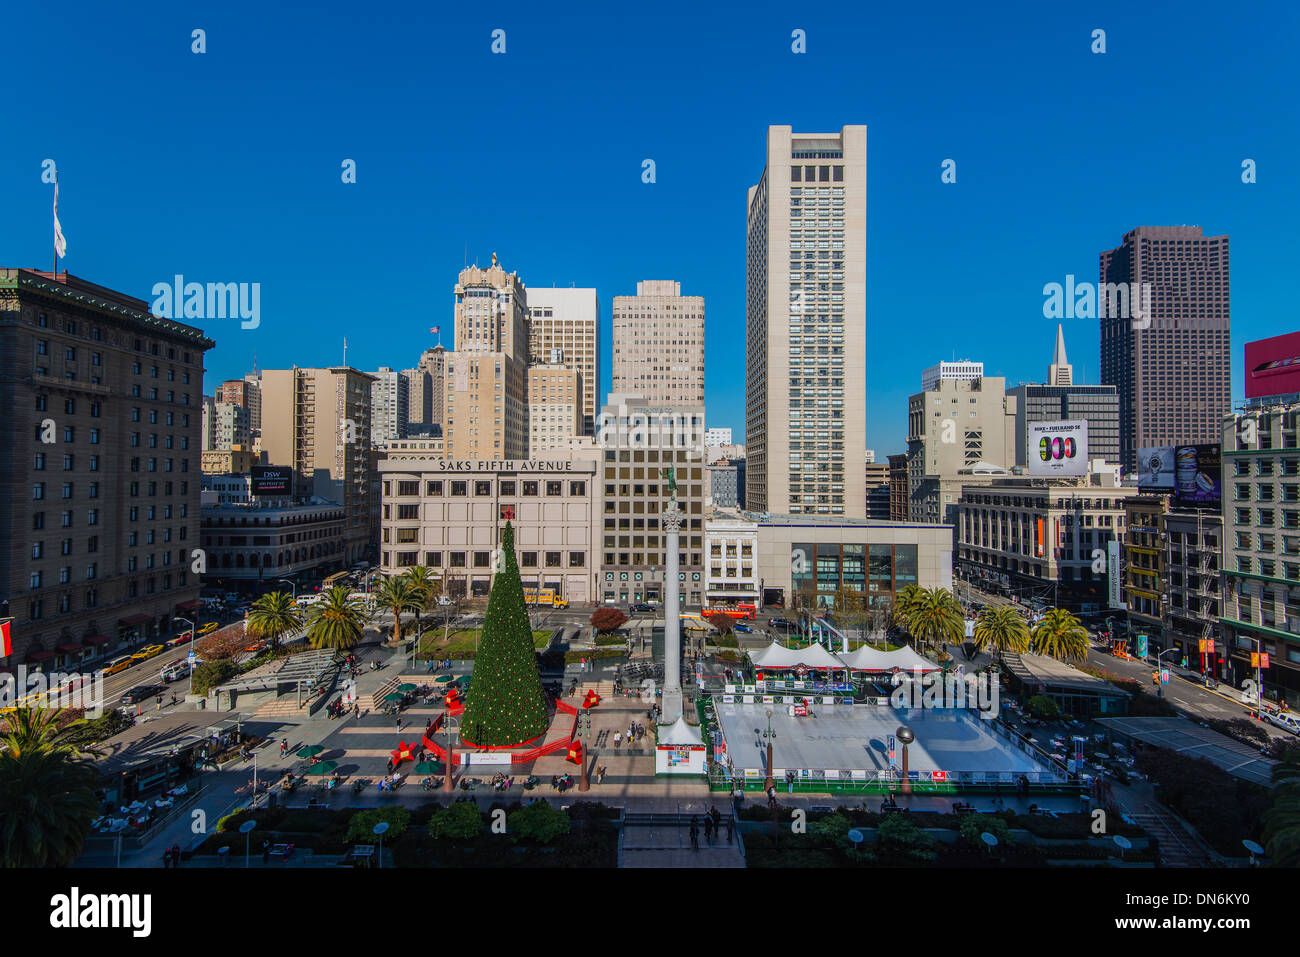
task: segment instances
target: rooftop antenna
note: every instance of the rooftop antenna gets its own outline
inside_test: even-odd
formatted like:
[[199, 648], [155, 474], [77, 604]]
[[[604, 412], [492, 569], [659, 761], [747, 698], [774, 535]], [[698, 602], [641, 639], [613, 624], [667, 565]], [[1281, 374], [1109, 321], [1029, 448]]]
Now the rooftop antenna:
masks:
[[345, 368], [347, 365], [346, 355], [347, 347], [347, 341], [345, 336], [343, 339], [343, 360], [342, 364]]

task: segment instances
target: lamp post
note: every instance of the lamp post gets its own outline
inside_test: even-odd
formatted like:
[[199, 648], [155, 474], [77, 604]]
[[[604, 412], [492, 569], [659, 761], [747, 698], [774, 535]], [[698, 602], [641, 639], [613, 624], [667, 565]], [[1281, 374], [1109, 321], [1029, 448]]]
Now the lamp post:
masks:
[[447, 794], [453, 791], [453, 770], [454, 759], [453, 744], [454, 736], [452, 726], [452, 717], [448, 714], [444, 714], [443, 729], [447, 736], [447, 742], [445, 752], [445, 776], [443, 789]]
[[776, 736], [771, 726], [771, 719], [773, 712], [770, 708], [766, 710], [767, 724], [766, 730], [760, 733], [760, 737], [766, 741], [767, 758], [766, 767], [767, 773], [764, 788], [766, 792], [774, 787], [773, 768], [773, 742]]
[[195, 663], [194, 654], [194, 642], [196, 630], [195, 622], [179, 616], [175, 616], [174, 620], [184, 622], [190, 626], [190, 650], [188, 660], [189, 670], [187, 695], [192, 693], [192, 676]]
[[901, 794], [911, 794], [909, 771], [908, 747], [915, 739], [914, 733], [908, 726], [899, 726], [896, 730], [895, 735], [902, 748], [901, 762], [902, 766], [902, 773]]
[[377, 835], [379, 839], [378, 858], [378, 867], [382, 869], [383, 857], [383, 835], [389, 828], [389, 822], [385, 821], [380, 821], [373, 827], [373, 833]]
[[296, 581], [289, 579], [282, 579], [277, 580], [278, 583], [289, 583], [291, 586], [292, 601], [296, 603]]
[[578, 736], [582, 747], [580, 752], [581, 764], [581, 773], [578, 788], [579, 792], [586, 792], [590, 790], [589, 768], [591, 763], [587, 748], [588, 743], [591, 739], [591, 710], [584, 710], [578, 716]]
[[250, 854], [251, 832], [257, 825], [256, 819], [249, 819], [240, 825], [239, 830], [245, 834], [246, 838], [246, 870], [250, 865]]

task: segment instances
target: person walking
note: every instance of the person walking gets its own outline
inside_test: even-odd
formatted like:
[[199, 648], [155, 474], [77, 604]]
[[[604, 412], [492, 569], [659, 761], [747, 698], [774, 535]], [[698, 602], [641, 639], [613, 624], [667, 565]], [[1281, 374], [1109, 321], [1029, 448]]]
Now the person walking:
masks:
[[616, 749], [619, 749], [621, 741], [621, 732], [615, 732], [614, 737], [614, 745]]
[[712, 837], [714, 829], [714, 823], [712, 817], [706, 814], [704, 824], [704, 829], [706, 840], [709, 846], [712, 846]]
[[697, 819], [693, 817], [690, 824], [689, 835], [693, 847], [697, 852], [699, 849]]
[[280, 757], [284, 758], [286, 754], [288, 745], [287, 738], [283, 738], [280, 744]]

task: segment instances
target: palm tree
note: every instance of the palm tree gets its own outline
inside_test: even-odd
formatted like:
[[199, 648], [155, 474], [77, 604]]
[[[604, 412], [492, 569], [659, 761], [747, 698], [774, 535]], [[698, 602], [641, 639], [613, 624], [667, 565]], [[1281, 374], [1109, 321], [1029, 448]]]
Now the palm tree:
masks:
[[27, 751], [46, 749], [69, 751], [75, 750], [67, 743], [60, 740], [64, 733], [59, 724], [64, 709], [39, 707], [22, 707], [12, 712], [5, 718], [5, 730], [0, 742], [0, 751], [15, 758]]
[[914, 637], [933, 646], [939, 643], [959, 643], [963, 640], [965, 628], [963, 614], [959, 604], [949, 590], [939, 587], [926, 589], [922, 588], [909, 602], [906, 617], [908, 629]]
[[297, 611], [290, 594], [282, 591], [276, 591], [261, 596], [251, 607], [247, 620], [246, 631], [250, 636], [270, 638], [272, 649], [278, 648], [280, 642], [284, 637], [301, 629], [304, 621], [303, 616]]
[[910, 633], [909, 617], [923, 591], [917, 584], [909, 584], [899, 591], [895, 596], [891, 611], [892, 624]]
[[391, 612], [394, 618], [392, 641], [399, 642], [401, 638], [401, 614], [405, 612], [416, 612], [421, 605], [421, 596], [418, 590], [405, 575], [383, 577], [375, 594], [377, 606]]
[[1272, 776], [1274, 782], [1272, 807], [1262, 815], [1265, 826], [1263, 834], [1264, 844], [1272, 866], [1292, 868], [1300, 865], [1300, 757], [1293, 750], [1288, 757], [1273, 767]]
[[993, 654], [999, 656], [1006, 652], [1021, 653], [1028, 650], [1030, 642], [1028, 625], [1017, 609], [1009, 605], [987, 606], [980, 616], [975, 626], [974, 635], [976, 650], [980, 651], [988, 647]]
[[307, 635], [312, 647], [319, 649], [330, 648], [341, 651], [348, 651], [355, 647], [360, 641], [368, 616], [361, 600], [350, 598], [347, 587], [335, 586], [323, 593], [324, 600], [311, 607], [307, 621]]
[[415, 591], [417, 600], [417, 605], [415, 609], [416, 619], [416, 635], [420, 634], [420, 613], [429, 611], [441, 593], [441, 583], [428, 566], [418, 565], [407, 569], [405, 576]]
[[1032, 633], [1032, 649], [1035, 653], [1061, 660], [1084, 661], [1090, 645], [1087, 631], [1073, 614], [1063, 609], [1052, 609], [1047, 611]]
[[0, 754], [0, 862], [10, 868], [66, 867], [80, 854], [91, 823], [100, 810], [95, 792], [101, 777], [93, 766], [57, 747], [40, 746], [26, 748], [17, 753], [6, 751]]

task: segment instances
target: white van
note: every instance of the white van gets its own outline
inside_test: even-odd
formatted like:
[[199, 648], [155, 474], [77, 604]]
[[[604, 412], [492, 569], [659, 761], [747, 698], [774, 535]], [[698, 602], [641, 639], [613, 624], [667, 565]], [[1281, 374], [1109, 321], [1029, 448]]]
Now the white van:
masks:
[[1300, 719], [1296, 715], [1289, 712], [1268, 712], [1268, 719], [1272, 724], [1293, 734], [1300, 736]]

